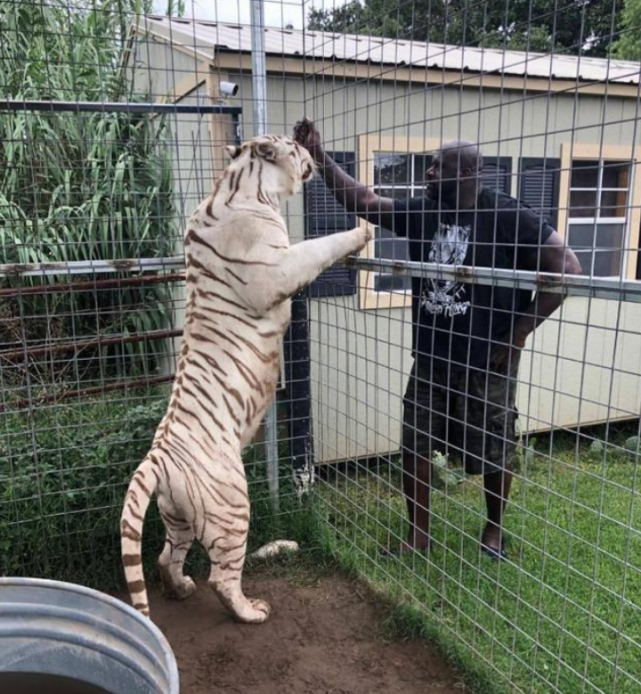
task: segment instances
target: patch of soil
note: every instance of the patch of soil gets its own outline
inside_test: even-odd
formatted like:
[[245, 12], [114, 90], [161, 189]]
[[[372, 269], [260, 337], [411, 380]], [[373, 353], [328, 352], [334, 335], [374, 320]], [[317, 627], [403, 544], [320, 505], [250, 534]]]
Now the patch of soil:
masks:
[[181, 678], [181, 694], [249, 693], [260, 694], [460, 694], [466, 690], [461, 681], [435, 648], [422, 641], [389, 641], [385, 637], [382, 621], [384, 610], [363, 587], [347, 579], [335, 576], [301, 580], [300, 574], [289, 577], [260, 572], [244, 576], [243, 582], [246, 595], [267, 600], [272, 605], [272, 615], [263, 625], [245, 625], [234, 622], [204, 581], [198, 582], [198, 591], [185, 602], [168, 601], [156, 590], [150, 593], [151, 617], [167, 637], [176, 656]]

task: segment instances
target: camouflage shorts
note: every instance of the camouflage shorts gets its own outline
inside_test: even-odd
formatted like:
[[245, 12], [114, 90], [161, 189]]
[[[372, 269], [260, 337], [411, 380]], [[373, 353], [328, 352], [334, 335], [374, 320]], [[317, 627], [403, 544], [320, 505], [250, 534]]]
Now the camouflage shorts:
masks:
[[415, 361], [404, 398], [403, 437], [403, 449], [429, 459], [436, 451], [462, 462], [467, 473], [472, 475], [489, 474], [510, 467], [516, 446], [516, 417], [515, 399], [519, 359], [513, 358], [506, 373], [495, 373], [471, 369], [450, 369], [447, 364], [440, 366], [430, 360]]

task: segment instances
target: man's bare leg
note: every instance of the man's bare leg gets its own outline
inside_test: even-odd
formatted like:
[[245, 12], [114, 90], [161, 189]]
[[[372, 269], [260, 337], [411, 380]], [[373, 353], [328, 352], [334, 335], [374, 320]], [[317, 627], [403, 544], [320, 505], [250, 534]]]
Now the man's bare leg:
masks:
[[507, 501], [509, 496], [513, 475], [510, 470], [505, 470], [484, 475], [484, 484], [487, 513], [487, 522], [482, 535], [481, 544], [486, 547], [494, 553], [501, 554], [503, 550], [502, 539], [502, 522]]
[[410, 527], [407, 539], [401, 546], [401, 552], [416, 550], [421, 551], [429, 548], [430, 489], [431, 485], [432, 463], [423, 457], [410, 451], [405, 451], [402, 458], [403, 468], [403, 489], [407, 505]]

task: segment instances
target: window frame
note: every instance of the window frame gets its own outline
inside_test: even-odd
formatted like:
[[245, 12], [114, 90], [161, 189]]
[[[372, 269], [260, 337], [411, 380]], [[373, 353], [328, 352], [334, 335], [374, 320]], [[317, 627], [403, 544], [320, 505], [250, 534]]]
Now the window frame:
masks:
[[[558, 224], [558, 232], [565, 240], [569, 240], [570, 219], [580, 219], [587, 224], [614, 222], [620, 224], [620, 218], [597, 217], [570, 218], [570, 202], [572, 162], [579, 160], [594, 160], [602, 162], [615, 161], [628, 162], [630, 166], [627, 205], [627, 218], [624, 225], [623, 255], [620, 275], [608, 276], [610, 278], [627, 279], [636, 279], [636, 271], [639, 254], [639, 230], [641, 222], [641, 207], [635, 201], [641, 201], [641, 177], [637, 169], [641, 155], [641, 149], [626, 145], [567, 143], [561, 143], [561, 167], [559, 187], [560, 199], [564, 203], [559, 205]], [[583, 267], [582, 274], [588, 274]]]
[[[386, 152], [405, 155], [410, 154], [422, 154], [437, 150], [440, 145], [440, 139], [398, 135], [394, 136], [363, 135], [358, 137], [358, 180], [372, 189], [379, 187], [374, 184], [374, 154], [380, 152]], [[411, 291], [376, 291], [375, 286], [375, 271], [359, 269], [358, 277], [359, 295], [359, 308], [366, 310], [382, 310], [394, 308], [411, 308]], [[375, 239], [373, 238], [360, 253], [360, 258], [375, 259]], [[375, 226], [359, 218], [359, 226], [364, 229], [369, 227], [374, 237]]]

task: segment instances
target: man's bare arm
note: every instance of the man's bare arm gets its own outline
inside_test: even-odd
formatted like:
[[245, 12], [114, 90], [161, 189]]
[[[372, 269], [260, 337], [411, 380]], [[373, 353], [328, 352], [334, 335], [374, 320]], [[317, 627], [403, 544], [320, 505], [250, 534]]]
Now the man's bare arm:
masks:
[[317, 164], [319, 172], [339, 203], [349, 211], [375, 225], [379, 225], [391, 230], [393, 222], [393, 199], [379, 196], [366, 186], [355, 180], [336, 164], [323, 148], [320, 134], [313, 122], [308, 119], [304, 119], [296, 124], [294, 131], [294, 139], [309, 151]]
[[[515, 318], [511, 338], [511, 344], [495, 346], [493, 352], [492, 367], [498, 370], [509, 360], [511, 349], [523, 349], [529, 335], [561, 306], [565, 297], [561, 294], [538, 291], [525, 311]], [[577, 275], [582, 273], [581, 265], [573, 251], [567, 247], [558, 233], [554, 231], [539, 250], [538, 259], [529, 263], [531, 270], [567, 275]]]

